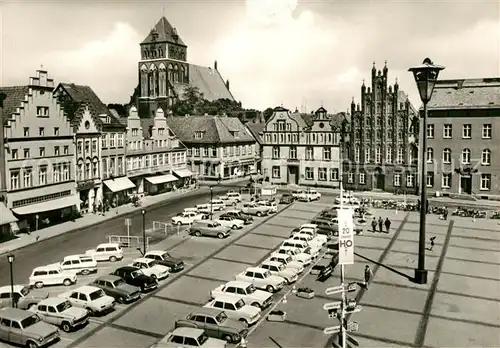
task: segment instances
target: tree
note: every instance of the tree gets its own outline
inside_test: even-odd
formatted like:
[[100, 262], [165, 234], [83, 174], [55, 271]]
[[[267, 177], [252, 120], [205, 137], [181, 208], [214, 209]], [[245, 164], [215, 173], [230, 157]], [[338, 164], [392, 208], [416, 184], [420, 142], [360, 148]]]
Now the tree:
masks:
[[273, 114], [274, 112], [275, 111], [271, 108], [266, 108], [268, 109], [264, 110], [263, 114], [265, 122], [267, 122]]
[[177, 116], [183, 116], [187, 114], [192, 115], [201, 113], [204, 103], [204, 98], [203, 94], [199, 91], [198, 87], [191, 86], [187, 86], [184, 91], [182, 99], [177, 101], [173, 106], [172, 109], [173, 114]]

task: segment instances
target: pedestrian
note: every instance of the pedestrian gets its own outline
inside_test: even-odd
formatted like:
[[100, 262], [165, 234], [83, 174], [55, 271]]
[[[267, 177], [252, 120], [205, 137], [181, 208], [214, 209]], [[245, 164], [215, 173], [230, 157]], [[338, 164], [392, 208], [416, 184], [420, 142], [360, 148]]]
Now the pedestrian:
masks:
[[386, 229], [386, 233], [389, 233], [390, 228], [391, 224], [391, 220], [390, 222], [389, 218], [386, 218], [385, 222], [384, 222]]
[[435, 244], [435, 242], [436, 236], [434, 236], [430, 238], [430, 242], [431, 246], [429, 249], [431, 251], [432, 251]]
[[377, 229], [377, 222], [375, 217], [373, 217], [372, 224], [371, 222], [373, 232], [377, 232], [376, 227]]
[[379, 230], [381, 232], [383, 232], [383, 223], [384, 223], [382, 218], [380, 216], [378, 220]]
[[448, 209], [445, 207], [443, 207], [444, 211], [443, 209], [443, 214], [444, 220], [447, 220], [448, 213]]
[[430, 200], [426, 199], [426, 208], [425, 206], [426, 210], [426, 214], [429, 214], [430, 212], [429, 201]]
[[364, 286], [366, 290], [368, 290], [368, 286], [373, 277], [373, 273], [369, 265], [367, 265], [365, 266], [364, 275]]

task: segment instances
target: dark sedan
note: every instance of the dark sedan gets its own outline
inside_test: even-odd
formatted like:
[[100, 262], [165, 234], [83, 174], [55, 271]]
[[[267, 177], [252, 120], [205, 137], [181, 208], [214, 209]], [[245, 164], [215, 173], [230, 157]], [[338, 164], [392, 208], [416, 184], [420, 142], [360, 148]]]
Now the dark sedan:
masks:
[[285, 193], [280, 197], [279, 202], [281, 204], [289, 204], [293, 203], [295, 199], [291, 194]]
[[151, 291], [157, 289], [158, 285], [157, 281], [153, 278], [144, 274], [139, 268], [131, 266], [125, 266], [115, 270], [111, 275], [117, 276], [123, 279], [127, 284], [135, 286], [140, 288], [142, 292], [146, 292]]
[[229, 211], [221, 215], [221, 217], [223, 216], [232, 217], [230, 218], [238, 219], [244, 221], [244, 224], [247, 225], [252, 224], [254, 220], [253, 217], [247, 214], [244, 214], [240, 211]]
[[145, 258], [152, 259], [156, 260], [158, 264], [163, 265], [169, 268], [171, 272], [179, 272], [183, 270], [185, 265], [182, 259], [172, 257], [167, 251], [157, 250], [153, 250], [148, 252], [144, 255]]
[[98, 278], [91, 283], [91, 285], [101, 288], [107, 295], [113, 297], [119, 303], [128, 303], [140, 299], [140, 290], [138, 287], [127, 284], [122, 278], [114, 275], [106, 275]]

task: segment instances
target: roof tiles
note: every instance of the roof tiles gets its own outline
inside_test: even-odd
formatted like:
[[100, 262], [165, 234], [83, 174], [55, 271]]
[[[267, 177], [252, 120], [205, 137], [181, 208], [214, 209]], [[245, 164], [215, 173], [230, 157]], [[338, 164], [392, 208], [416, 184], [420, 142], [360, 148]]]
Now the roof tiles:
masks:
[[[189, 66], [189, 85], [198, 88], [201, 93], [203, 93], [205, 99], [209, 101], [214, 101], [220, 99], [228, 99], [234, 101], [234, 97], [226, 85], [218, 70], [208, 67], [191, 64]], [[185, 86], [177, 86], [178, 91], [182, 89]], [[180, 95], [182, 98], [182, 91]]]
[[15, 113], [17, 108], [22, 106], [21, 105], [29, 91], [29, 86], [14, 86], [10, 87], [0, 87], [0, 93], [3, 93], [7, 96], [3, 102], [4, 111], [4, 122], [11, 118], [12, 114]]
[[[176, 30], [164, 16], [162, 16], [153, 29], [149, 33], [147, 37], [140, 44], [146, 44], [156, 42], [163, 42], [174, 43], [179, 45], [186, 46], [178, 34]], [[153, 39], [153, 33], [155, 30], [158, 35], [156, 40]], [[177, 35], [177, 41], [176, 37]]]

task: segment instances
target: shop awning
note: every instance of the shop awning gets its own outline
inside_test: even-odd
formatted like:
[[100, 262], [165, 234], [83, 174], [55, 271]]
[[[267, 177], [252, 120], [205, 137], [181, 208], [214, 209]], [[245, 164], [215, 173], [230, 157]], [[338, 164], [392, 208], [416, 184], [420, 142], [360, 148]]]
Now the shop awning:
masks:
[[183, 178], [190, 177], [194, 174], [188, 169], [177, 169], [179, 170], [174, 170], [174, 174], [180, 178]]
[[151, 177], [146, 178], [147, 181], [154, 185], [166, 183], [171, 182], [178, 180], [176, 177], [170, 174], [166, 174], [168, 175], [163, 175]]
[[0, 203], [0, 225], [2, 225], [9, 224], [13, 222], [17, 222], [18, 220], [13, 214], [10, 209], [8, 209], [4, 203]]
[[109, 180], [105, 180], [104, 183], [112, 192], [118, 192], [134, 188], [136, 187], [133, 182], [126, 177], [119, 177], [121, 178], [116, 178]]
[[38, 213], [50, 211], [70, 207], [74, 205], [80, 204], [80, 199], [76, 196], [69, 196], [65, 197], [47, 201], [38, 203], [17, 208], [13, 209], [13, 213], [20, 215], [25, 215]]

